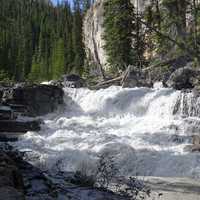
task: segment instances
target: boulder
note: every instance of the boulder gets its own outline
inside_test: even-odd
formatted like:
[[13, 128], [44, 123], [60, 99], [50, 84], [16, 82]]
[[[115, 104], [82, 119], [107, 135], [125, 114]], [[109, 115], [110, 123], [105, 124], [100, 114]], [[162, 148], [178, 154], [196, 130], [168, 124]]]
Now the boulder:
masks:
[[27, 121], [8, 120], [0, 120], [0, 132], [23, 133], [25, 133], [29, 131], [38, 131], [40, 130], [40, 126], [41, 122], [39, 120]]
[[184, 147], [184, 151], [189, 152], [200, 152], [200, 144], [196, 145], [187, 145]]
[[62, 81], [60, 80], [51, 80], [49, 83], [49, 85], [57, 86], [58, 87], [63, 88], [64, 86]]
[[34, 85], [30, 86], [23, 86], [10, 88], [5, 90], [3, 94], [2, 100], [4, 104], [11, 105], [16, 105], [14, 106], [20, 105], [26, 107], [27, 111], [26, 115], [31, 116], [37, 116], [44, 115], [48, 113], [53, 112], [59, 105], [63, 104], [63, 96], [64, 94], [62, 89], [56, 86], [50, 85]]
[[3, 95], [4, 90], [2, 89], [4, 88], [0, 88], [0, 103], [1, 103]]
[[23, 200], [25, 199], [24, 192], [24, 188], [23, 179], [21, 174], [15, 162], [4, 152], [0, 151], [0, 200]]
[[85, 80], [80, 77], [80, 76], [73, 74], [69, 75], [65, 75], [62, 77], [63, 85], [66, 87], [74, 88], [78, 88], [85, 87], [86, 85], [86, 84]]
[[187, 67], [180, 68], [174, 71], [171, 75], [166, 83], [167, 87], [170, 87], [179, 90], [186, 89], [190, 89], [194, 88], [198, 80], [198, 78], [200, 75], [200, 71], [197, 70], [189, 66], [185, 66]]
[[1, 106], [0, 104], [0, 120], [10, 120], [14, 119], [14, 115], [13, 111], [10, 107], [6, 106]]
[[19, 191], [12, 187], [1, 187], [0, 190], [0, 200], [25, 200], [25, 197], [23, 193]]

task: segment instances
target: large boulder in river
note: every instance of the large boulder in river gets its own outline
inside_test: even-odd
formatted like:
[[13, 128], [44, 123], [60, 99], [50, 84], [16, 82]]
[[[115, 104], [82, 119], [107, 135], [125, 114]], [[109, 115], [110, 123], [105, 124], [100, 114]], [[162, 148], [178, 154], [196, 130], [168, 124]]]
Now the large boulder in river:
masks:
[[59, 105], [63, 104], [63, 96], [64, 94], [62, 89], [56, 86], [50, 85], [33, 85], [31, 86], [25, 86], [10, 88], [4, 91], [2, 99], [3, 103], [6, 104], [10, 106], [15, 105], [21, 105], [26, 106], [27, 115], [30, 116], [37, 116], [46, 114], [54, 111]]
[[200, 75], [200, 71], [193, 68], [189, 66], [185, 66], [187, 67], [180, 68], [173, 72], [170, 77], [166, 83], [167, 86], [178, 90], [185, 89], [190, 89], [194, 88], [198, 81], [198, 79]]
[[86, 85], [86, 83], [84, 79], [77, 75], [73, 74], [69, 75], [65, 75], [62, 77], [63, 85], [66, 87], [74, 88], [78, 88], [85, 87]]

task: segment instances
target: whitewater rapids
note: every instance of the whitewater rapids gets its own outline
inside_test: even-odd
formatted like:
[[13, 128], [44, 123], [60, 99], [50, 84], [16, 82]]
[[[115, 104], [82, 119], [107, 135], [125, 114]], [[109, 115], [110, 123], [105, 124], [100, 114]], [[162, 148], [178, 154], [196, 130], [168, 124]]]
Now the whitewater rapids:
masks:
[[200, 119], [196, 116], [184, 115], [184, 106], [180, 100], [181, 92], [170, 89], [160, 88], [148, 89], [150, 88], [139, 88], [127, 89], [113, 86], [107, 89], [102, 89], [97, 91], [86, 89], [79, 89], [65, 88], [65, 106], [54, 113], [44, 117], [44, 124], [40, 132], [29, 132], [20, 138], [16, 145], [19, 150], [31, 152], [28, 155], [30, 161], [41, 168], [52, 170], [75, 171], [85, 162], [92, 169], [95, 165], [99, 154], [103, 152], [109, 152], [114, 158], [115, 162], [119, 169], [121, 175], [128, 176], [132, 175], [170, 177], [187, 177], [200, 178], [200, 154], [185, 152], [183, 148], [191, 142], [191, 135], [200, 130]]

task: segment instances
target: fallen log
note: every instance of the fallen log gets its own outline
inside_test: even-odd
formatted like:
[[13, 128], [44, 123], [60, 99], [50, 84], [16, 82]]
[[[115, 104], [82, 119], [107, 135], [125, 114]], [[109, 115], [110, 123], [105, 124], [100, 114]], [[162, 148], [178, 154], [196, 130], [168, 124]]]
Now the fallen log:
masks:
[[123, 76], [120, 76], [106, 81], [100, 82], [102, 83], [99, 83], [96, 85], [90, 88], [94, 89], [98, 89], [106, 86], [107, 85], [111, 84], [115, 82], [119, 82], [120, 84], [120, 82], [123, 78]]
[[178, 59], [176, 58], [174, 59], [172, 59], [162, 62], [159, 63], [148, 67], [141, 70], [144, 72], [158, 67], [162, 67], [173, 63]]

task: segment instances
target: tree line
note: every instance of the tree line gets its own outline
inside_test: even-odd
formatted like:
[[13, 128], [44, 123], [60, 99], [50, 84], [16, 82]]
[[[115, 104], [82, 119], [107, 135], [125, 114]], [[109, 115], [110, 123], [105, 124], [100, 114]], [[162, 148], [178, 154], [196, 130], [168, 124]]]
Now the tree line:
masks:
[[[200, 0], [152, 0], [146, 5], [144, 10], [139, 10], [138, 6], [134, 7], [130, 0], [104, 0], [104, 21], [103, 25], [105, 30], [103, 35], [105, 42], [104, 48], [107, 53], [108, 59], [108, 65], [114, 70], [118, 69], [122, 70], [129, 65], [133, 65], [140, 68], [145, 67], [149, 64], [158, 60], [162, 60], [173, 59], [182, 56], [186, 56], [193, 60], [193, 64], [200, 64]], [[139, 0], [135, 1], [135, 5], [139, 5]]]
[[59, 78], [62, 74], [73, 72], [80, 74], [83, 72], [83, 69], [85, 57], [84, 47], [82, 39], [82, 23], [84, 14], [91, 4], [91, 0], [73, 0], [73, 7], [68, 1], [64, 1], [56, 6], [52, 4], [50, 0], [0, 0], [0, 79], [2, 80], [6, 79], [16, 81], [24, 81], [28, 80], [33, 81], [38, 81], [55, 79]]

